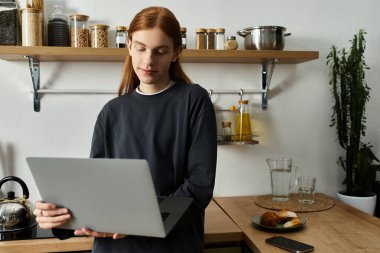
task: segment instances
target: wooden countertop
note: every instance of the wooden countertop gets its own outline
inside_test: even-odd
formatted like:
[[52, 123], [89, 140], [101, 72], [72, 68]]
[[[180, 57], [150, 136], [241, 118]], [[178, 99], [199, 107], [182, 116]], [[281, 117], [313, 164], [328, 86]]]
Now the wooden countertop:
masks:
[[244, 197], [218, 197], [214, 199], [217, 203], [243, 231], [245, 242], [253, 252], [274, 253], [283, 253], [284, 251], [275, 247], [265, 243], [265, 239], [276, 235], [280, 235], [312, 245], [316, 248], [314, 252], [320, 252], [327, 253], [332, 252], [336, 253], [353, 252], [380, 253], [380, 219], [360, 211], [338, 201], [334, 207], [326, 211], [302, 213], [300, 215], [306, 219], [306, 224], [303, 230], [287, 233], [279, 233], [263, 231], [254, 227], [251, 220], [253, 215], [260, 214], [269, 210], [259, 207], [254, 203], [255, 197], [249, 196]]
[[[362, 252], [371, 253], [380, 252], [380, 219], [367, 214], [335, 200], [336, 204], [333, 208], [325, 211], [304, 213], [300, 214], [307, 220], [304, 229], [287, 233], [279, 233], [260, 230], [254, 227], [252, 223], [252, 216], [256, 214], [261, 214], [268, 210], [257, 206], [254, 202], [256, 197], [250, 196], [243, 197], [216, 197], [206, 209], [205, 230], [205, 243], [208, 244], [243, 242], [255, 253], [261, 252], [266, 253], [281, 253], [285, 251], [265, 243], [265, 239], [277, 235], [281, 235], [315, 246], [315, 252], [330, 253], [353, 252], [358, 253]], [[28, 253], [45, 252], [62, 252], [90, 250], [92, 246], [93, 238], [89, 237], [80, 237], [61, 241], [57, 239], [41, 239], [10, 241], [0, 241], [0, 253], [23, 253], [27, 251]]]
[[242, 231], [228, 216], [214, 201], [211, 201], [205, 212], [205, 243], [208, 244], [216, 243], [233, 242], [238, 242], [243, 240], [243, 235]]
[[[27, 253], [58, 252], [80, 251], [91, 250], [93, 241], [93, 237], [77, 237], [64, 240], [59, 240], [55, 238], [45, 239], [18, 240], [14, 241], [0, 241], [0, 253], [22, 253], [29, 252]], [[241, 242], [243, 239], [243, 234], [241, 230], [214, 201], [211, 201], [205, 212], [205, 243], [210, 244], [232, 242]]]

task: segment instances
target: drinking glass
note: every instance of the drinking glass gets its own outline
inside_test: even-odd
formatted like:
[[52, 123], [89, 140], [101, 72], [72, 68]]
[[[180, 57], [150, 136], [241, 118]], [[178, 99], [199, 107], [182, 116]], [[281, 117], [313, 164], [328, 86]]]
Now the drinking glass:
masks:
[[315, 177], [307, 176], [300, 176], [298, 179], [298, 185], [299, 203], [306, 204], [313, 204], [314, 202], [314, 195], [315, 191], [316, 179]]

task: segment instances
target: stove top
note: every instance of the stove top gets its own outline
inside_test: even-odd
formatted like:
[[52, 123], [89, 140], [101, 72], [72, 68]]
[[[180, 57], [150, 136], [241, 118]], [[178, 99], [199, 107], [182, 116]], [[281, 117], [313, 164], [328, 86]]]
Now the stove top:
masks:
[[37, 232], [33, 239], [37, 239], [54, 238], [55, 236], [53, 234], [51, 229], [42, 229], [37, 226]]
[[16, 230], [13, 232], [0, 233], [0, 241], [23, 240], [38, 239], [54, 238], [55, 237], [52, 232], [51, 229], [42, 229], [37, 226], [39, 225], [35, 225], [35, 226], [26, 229]]

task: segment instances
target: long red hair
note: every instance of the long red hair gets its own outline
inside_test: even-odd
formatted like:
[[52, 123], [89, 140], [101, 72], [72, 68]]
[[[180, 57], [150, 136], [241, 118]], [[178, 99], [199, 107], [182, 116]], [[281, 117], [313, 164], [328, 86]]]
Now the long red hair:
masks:
[[[150, 29], [158, 27], [167, 35], [172, 38], [174, 47], [180, 54], [182, 51], [182, 39], [180, 29], [180, 25], [174, 14], [169, 9], [162, 7], [148, 7], [139, 12], [133, 19], [130, 24], [128, 32], [128, 41], [132, 40], [133, 33], [137, 31]], [[139, 86], [140, 81], [133, 68], [131, 56], [128, 54], [124, 63], [123, 72], [120, 84], [118, 90], [118, 95], [120, 96], [127, 93], [131, 93], [135, 88]], [[187, 83], [191, 83], [191, 80], [184, 72], [178, 58], [176, 61], [171, 63], [169, 70], [169, 75], [172, 80]]]

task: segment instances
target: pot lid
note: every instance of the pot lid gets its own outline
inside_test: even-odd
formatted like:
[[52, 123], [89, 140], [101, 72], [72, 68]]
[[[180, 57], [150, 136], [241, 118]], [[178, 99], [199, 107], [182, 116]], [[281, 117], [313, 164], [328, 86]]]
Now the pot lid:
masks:
[[286, 28], [282, 26], [271, 26], [268, 25], [264, 26], [258, 26], [250, 27], [243, 29], [246, 31], [250, 31], [258, 29], [263, 30], [263, 29], [274, 30], [280, 29], [281, 30], [286, 31]]

